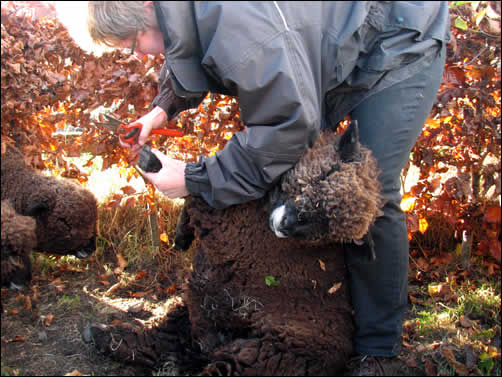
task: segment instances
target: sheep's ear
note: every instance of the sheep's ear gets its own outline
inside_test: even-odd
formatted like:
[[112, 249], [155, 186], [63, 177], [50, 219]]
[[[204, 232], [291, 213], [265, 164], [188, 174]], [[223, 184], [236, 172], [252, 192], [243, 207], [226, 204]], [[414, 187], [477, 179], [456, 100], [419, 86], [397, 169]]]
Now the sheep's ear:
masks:
[[190, 217], [186, 205], [182, 209], [182, 211], [178, 218], [174, 243], [174, 250], [184, 251], [188, 250], [190, 246], [195, 238], [194, 228], [190, 224]]
[[360, 160], [360, 150], [359, 133], [359, 129], [357, 120], [353, 120], [344, 133], [341, 138], [339, 144], [338, 148], [340, 155], [341, 160], [345, 162], [352, 162]]

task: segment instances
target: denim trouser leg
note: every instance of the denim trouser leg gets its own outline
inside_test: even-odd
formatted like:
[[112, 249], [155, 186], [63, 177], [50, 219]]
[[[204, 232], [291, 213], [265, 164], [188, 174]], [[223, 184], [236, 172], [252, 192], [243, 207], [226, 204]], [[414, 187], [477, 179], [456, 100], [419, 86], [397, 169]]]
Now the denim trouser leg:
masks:
[[443, 49], [435, 62], [424, 71], [367, 99], [352, 112], [352, 119], [357, 119], [359, 123], [361, 142], [373, 151], [381, 170], [380, 179], [383, 186], [383, 194], [388, 201], [384, 208], [384, 215], [377, 220], [370, 230], [375, 244], [376, 262], [369, 261], [367, 250], [352, 244], [346, 248], [345, 255], [349, 276], [350, 289], [355, 313], [356, 331], [354, 341], [354, 349], [356, 353], [377, 356], [394, 356], [400, 353], [403, 316], [407, 305], [408, 263], [409, 246], [405, 218], [400, 208], [400, 174], [418, 137], [434, 103], [441, 81], [446, 53]]

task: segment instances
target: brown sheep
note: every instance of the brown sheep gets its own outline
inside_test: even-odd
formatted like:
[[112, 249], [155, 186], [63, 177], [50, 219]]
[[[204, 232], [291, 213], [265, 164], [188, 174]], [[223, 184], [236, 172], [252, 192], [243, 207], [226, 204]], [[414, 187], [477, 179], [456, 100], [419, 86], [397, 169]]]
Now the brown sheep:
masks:
[[97, 201], [89, 191], [72, 182], [42, 175], [26, 165], [22, 154], [14, 146], [7, 146], [6, 151], [2, 156], [1, 173], [1, 201], [8, 200], [15, 212], [21, 216], [29, 216], [36, 220], [36, 243], [33, 248], [36, 251], [65, 255], [72, 254], [85, 259], [92, 254], [96, 247], [97, 217]]
[[[343, 242], [363, 242], [371, 224], [380, 213], [383, 204], [375, 161], [369, 150], [359, 144], [357, 125], [352, 125], [343, 136], [331, 131], [324, 132], [320, 139], [282, 179], [280, 186], [267, 198], [223, 209], [212, 209], [202, 198], [187, 197], [177, 229], [176, 245], [186, 249], [193, 237], [200, 239], [193, 262], [193, 271], [188, 281], [184, 298], [192, 342], [185, 344], [185, 352], [197, 353], [207, 360], [204, 374], [309, 375], [331, 375], [341, 371], [352, 352], [352, 312], [345, 275]], [[132, 355], [145, 354], [145, 349], [139, 350], [130, 336], [124, 336], [124, 328], [92, 326], [93, 338], [105, 352], [119, 359], [131, 361]], [[169, 318], [155, 332], [160, 348], [174, 347], [179, 329], [171, 327]], [[149, 363], [163, 359], [160, 351], [149, 353]], [[114, 347], [110, 340], [129, 339]], [[141, 334], [146, 339], [152, 339], [152, 331]], [[177, 352], [180, 365], [186, 362]], [[303, 239], [285, 238], [286, 234]]]

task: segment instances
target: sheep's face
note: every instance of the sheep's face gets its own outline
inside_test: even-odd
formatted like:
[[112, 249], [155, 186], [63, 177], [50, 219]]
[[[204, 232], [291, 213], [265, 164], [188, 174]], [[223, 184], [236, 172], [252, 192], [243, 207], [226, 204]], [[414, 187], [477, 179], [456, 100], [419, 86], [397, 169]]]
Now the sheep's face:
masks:
[[66, 183], [60, 185], [51, 192], [32, 196], [29, 201], [29, 205], [26, 209], [26, 214], [35, 217], [37, 224], [37, 234], [38, 242], [35, 250], [45, 252], [65, 255], [71, 254], [81, 258], [87, 258], [96, 250], [97, 213], [96, 201], [91, 193], [73, 184]]
[[329, 230], [329, 225], [327, 220], [323, 218], [319, 218], [305, 212], [301, 213], [294, 203], [289, 200], [274, 208], [269, 218], [269, 225], [271, 230], [280, 238], [286, 238], [291, 237], [304, 240], [316, 239], [328, 234]]
[[313, 147], [307, 151], [295, 166], [282, 177], [281, 182], [270, 194], [269, 198], [271, 214], [269, 220], [270, 229], [279, 237], [291, 237], [308, 240], [328, 239], [338, 242], [344, 242], [362, 239], [377, 216], [381, 214], [380, 209], [383, 203], [380, 193], [376, 163], [369, 150], [360, 144], [357, 122], [353, 122], [342, 136], [331, 131], [325, 131]]

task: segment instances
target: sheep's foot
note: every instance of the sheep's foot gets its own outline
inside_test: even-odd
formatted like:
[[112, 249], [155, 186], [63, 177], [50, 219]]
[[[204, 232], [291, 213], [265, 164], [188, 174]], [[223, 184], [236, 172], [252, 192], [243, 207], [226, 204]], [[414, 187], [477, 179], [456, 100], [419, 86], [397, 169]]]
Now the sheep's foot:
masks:
[[113, 325], [95, 324], [88, 326], [82, 331], [83, 340], [88, 343], [93, 342], [96, 349], [101, 353], [117, 361], [148, 367], [161, 366], [165, 361], [175, 364], [179, 371], [200, 369], [207, 361], [197, 348], [192, 346], [190, 326], [187, 312], [185, 307], [179, 307], [166, 316], [165, 320], [158, 326], [150, 329], [142, 329], [127, 323]]
[[83, 330], [82, 335], [85, 342], [93, 342], [97, 350], [101, 353], [117, 361], [130, 363], [150, 367], [156, 365], [158, 361], [158, 355], [150, 344], [150, 337], [143, 331], [124, 324], [116, 325], [93, 324]]

